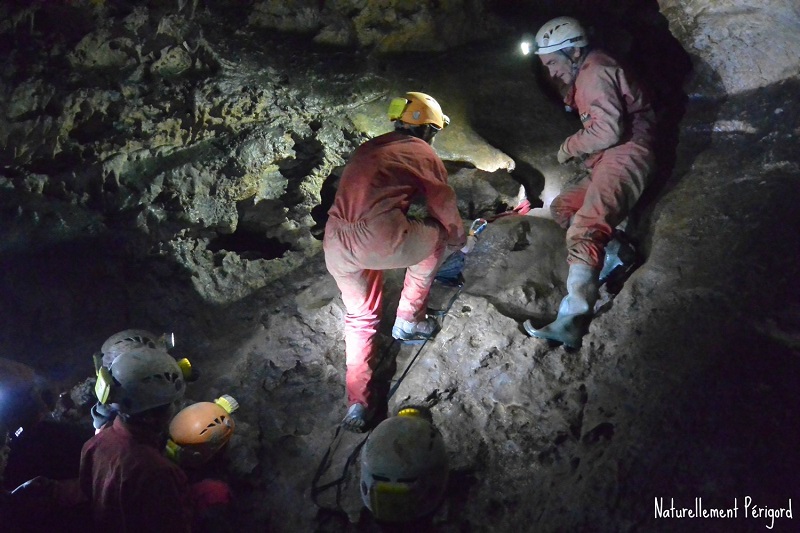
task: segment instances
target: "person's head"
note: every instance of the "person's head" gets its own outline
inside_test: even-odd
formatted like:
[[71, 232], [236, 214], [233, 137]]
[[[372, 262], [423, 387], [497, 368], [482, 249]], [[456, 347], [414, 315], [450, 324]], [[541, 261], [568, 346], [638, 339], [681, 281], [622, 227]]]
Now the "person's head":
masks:
[[187, 406], [172, 419], [169, 426], [169, 440], [167, 444], [167, 454], [182, 466], [191, 467], [198, 467], [207, 462], [221, 449], [227, 444], [233, 433], [235, 426], [234, 419], [230, 416], [238, 407], [238, 403], [232, 396], [224, 395], [212, 402], [200, 402]]
[[432, 424], [430, 411], [426, 407], [410, 406], [399, 411], [397, 416], [384, 420], [373, 430], [361, 451], [361, 478], [360, 487], [362, 500], [378, 521], [385, 522], [407, 522], [423, 518], [433, 512], [442, 500], [446, 489], [449, 473], [447, 454], [442, 436]]
[[167, 349], [163, 339], [146, 330], [134, 329], [127, 329], [114, 334], [105, 341], [101, 348], [103, 363], [106, 366], [110, 366], [113, 361], [121, 354], [144, 346], [155, 349], [159, 348]]
[[126, 423], [144, 426], [164, 431], [175, 411], [174, 404], [183, 397], [185, 390], [185, 380], [183, 372], [177, 361], [164, 350], [143, 345], [138, 348], [121, 354], [107, 368], [103, 366], [98, 369], [98, 380], [95, 391], [101, 403], [112, 406]]
[[451, 122], [449, 117], [443, 113], [439, 104], [432, 96], [419, 92], [409, 92], [402, 98], [394, 98], [390, 104], [388, 112], [389, 119], [395, 122], [395, 130], [417, 137], [431, 144], [434, 136]]
[[35, 426], [49, 415], [55, 405], [55, 396], [49, 381], [43, 377], [28, 365], [0, 357], [0, 422], [13, 437]]
[[536, 53], [552, 79], [556, 79], [568, 86], [574, 83], [578, 69], [587, 49], [589, 42], [585, 30], [576, 19], [569, 17], [557, 17], [544, 24], [536, 34]]
[[[158, 337], [149, 331], [137, 329], [127, 329], [114, 334], [103, 343], [100, 352], [94, 354], [95, 364], [109, 368], [116, 358], [125, 353], [143, 348], [153, 349], [167, 352], [174, 347], [174, 335], [165, 333]], [[195, 382], [200, 375], [187, 358], [181, 358], [177, 361], [183, 373], [184, 379], [188, 382]]]

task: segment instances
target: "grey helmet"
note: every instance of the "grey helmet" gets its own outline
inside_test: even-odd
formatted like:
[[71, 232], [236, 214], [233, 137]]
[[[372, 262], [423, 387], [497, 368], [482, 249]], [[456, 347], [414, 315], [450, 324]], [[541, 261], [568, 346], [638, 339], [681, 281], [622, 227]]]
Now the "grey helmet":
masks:
[[160, 348], [166, 351], [166, 346], [163, 339], [146, 330], [138, 329], [129, 329], [116, 333], [108, 338], [103, 344], [101, 348], [103, 363], [104, 366], [109, 367], [114, 360], [123, 353], [143, 347], [147, 347], [155, 349]]
[[361, 457], [361, 475], [360, 490], [363, 502], [377, 520], [387, 522], [404, 522], [421, 518], [433, 512], [440, 502], [446, 487], [448, 475], [448, 460], [442, 436], [419, 408], [402, 409], [397, 416], [386, 419], [373, 430], [362, 450]]
[[183, 397], [187, 385], [181, 368], [176, 360], [164, 350], [147, 346], [142, 347], [124, 352], [113, 361], [108, 369], [108, 373], [113, 380], [107, 402], [114, 404], [119, 412], [130, 415], [175, 402]]

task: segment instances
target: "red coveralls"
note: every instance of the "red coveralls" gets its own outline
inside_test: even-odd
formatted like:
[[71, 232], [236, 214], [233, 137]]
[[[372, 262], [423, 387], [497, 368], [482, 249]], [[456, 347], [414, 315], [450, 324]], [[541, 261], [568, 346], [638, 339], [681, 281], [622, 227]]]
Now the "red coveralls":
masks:
[[566, 139], [563, 145], [564, 150], [573, 157], [589, 156], [584, 163], [591, 173], [577, 184], [566, 186], [550, 205], [554, 220], [567, 229], [566, 239], [569, 264], [586, 264], [598, 270], [602, 268], [605, 246], [611, 238], [614, 227], [624, 220], [644, 190], [655, 162], [651, 146], [655, 115], [648, 99], [641, 89], [615, 60], [602, 51], [596, 50], [589, 52], [580, 68], [570, 93], [565, 99], [565, 103], [577, 109], [584, 128]]
[[94, 523], [96, 531], [115, 532], [164, 532], [175, 533], [191, 531], [192, 515], [186, 476], [180, 468], [163, 456], [161, 443], [133, 434], [117, 417], [111, 426], [102, 430], [85, 444], [82, 451], [79, 475], [80, 489], [91, 500]]
[[[327, 268], [339, 287], [346, 310], [344, 330], [346, 361], [346, 385], [348, 405], [358, 403], [370, 408], [371, 382], [375, 361], [377, 329], [381, 318], [383, 270], [408, 267], [397, 311], [397, 317], [414, 322], [424, 319], [430, 287], [445, 254], [446, 246], [462, 247], [466, 240], [463, 222], [457, 209], [455, 193], [447, 183], [447, 173], [442, 162], [428, 143], [415, 137], [397, 132], [390, 132], [368, 141], [357, 149], [345, 168], [327, 222], [323, 244]], [[407, 219], [406, 214], [415, 198], [425, 198], [429, 217], [421, 221]]]

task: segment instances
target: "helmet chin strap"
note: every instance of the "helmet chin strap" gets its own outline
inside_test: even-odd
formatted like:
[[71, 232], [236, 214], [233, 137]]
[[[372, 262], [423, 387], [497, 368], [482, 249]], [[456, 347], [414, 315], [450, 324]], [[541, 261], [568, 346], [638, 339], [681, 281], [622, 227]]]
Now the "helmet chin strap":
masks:
[[[565, 52], [565, 49], [560, 49], [559, 52], [570, 62], [571, 68], [571, 73], [574, 81], [580, 66], [583, 55], [582, 50], [577, 60], [572, 58], [573, 57]], [[575, 48], [571, 49], [575, 51]]]
[[418, 138], [430, 144], [432, 144], [434, 137], [439, 130], [429, 124], [421, 125], [410, 125], [397, 121], [395, 130], [399, 131]]
[[427, 143], [432, 145], [435, 136], [438, 130], [430, 125], [426, 125], [424, 126], [421, 138]]
[[[579, 52], [578, 59], [573, 59], [565, 53], [564, 55], [566, 55], [572, 65], [572, 72], [573, 76], [577, 75], [581, 65], [583, 64], [583, 61], [586, 56], [585, 51], [588, 49], [585, 47], [581, 48], [573, 48], [573, 50], [578, 50]], [[562, 54], [565, 51], [561, 50]]]

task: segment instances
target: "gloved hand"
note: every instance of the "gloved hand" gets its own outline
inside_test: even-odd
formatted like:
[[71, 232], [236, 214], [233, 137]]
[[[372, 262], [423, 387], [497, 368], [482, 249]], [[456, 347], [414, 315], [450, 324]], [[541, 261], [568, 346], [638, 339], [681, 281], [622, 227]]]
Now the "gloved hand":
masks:
[[557, 159], [559, 163], [559, 164], [563, 164], [574, 157], [565, 151], [563, 143], [559, 149], [557, 155]]
[[517, 214], [524, 215], [530, 212], [532, 208], [530, 202], [526, 197], [519, 202], [517, 206], [513, 208], [512, 212]]
[[468, 235], [466, 243], [460, 250], [462, 253], [466, 254], [470, 253], [473, 249], [477, 241], [477, 237], [473, 235]]

